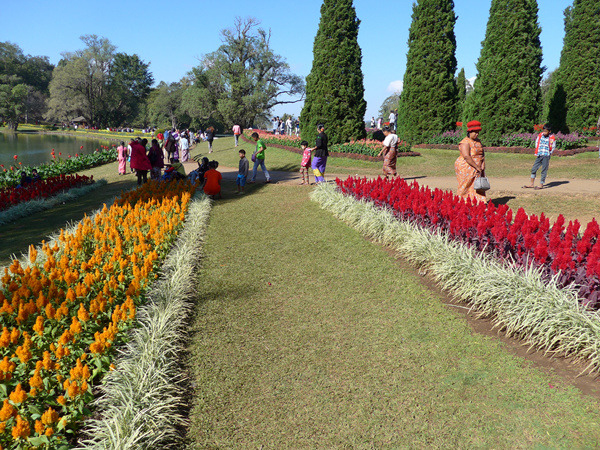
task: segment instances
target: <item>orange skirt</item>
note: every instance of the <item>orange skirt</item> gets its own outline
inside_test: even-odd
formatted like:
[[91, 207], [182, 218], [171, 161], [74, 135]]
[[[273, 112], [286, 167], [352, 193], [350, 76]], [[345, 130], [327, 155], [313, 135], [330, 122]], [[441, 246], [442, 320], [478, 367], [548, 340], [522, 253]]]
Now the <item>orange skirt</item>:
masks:
[[[455, 163], [455, 168], [458, 184], [457, 194], [461, 197], [466, 198], [471, 198], [480, 201], [487, 202], [485, 191], [475, 191], [473, 187], [474, 182], [477, 175], [477, 171], [473, 167], [469, 165], [463, 157], [459, 156]], [[473, 156], [473, 159], [479, 164], [481, 164], [482, 157]]]

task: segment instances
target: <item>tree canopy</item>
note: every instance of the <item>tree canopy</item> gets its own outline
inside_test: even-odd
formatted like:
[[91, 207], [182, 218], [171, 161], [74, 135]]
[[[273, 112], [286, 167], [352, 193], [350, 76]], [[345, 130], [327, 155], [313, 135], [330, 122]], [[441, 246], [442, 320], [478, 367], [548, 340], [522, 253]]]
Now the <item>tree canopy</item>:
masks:
[[406, 69], [403, 82], [403, 90], [399, 105], [398, 136], [411, 143], [423, 142], [434, 134], [454, 128], [457, 118], [457, 88], [455, 78], [457, 66], [456, 55], [456, 42], [454, 30], [456, 19], [453, 0], [418, 0], [413, 6], [412, 22], [410, 26]]
[[538, 6], [536, 0], [492, 0], [486, 32], [477, 66], [478, 75], [474, 84], [474, 92], [468, 97], [463, 114], [463, 123], [474, 119], [481, 121], [483, 130], [479, 137], [488, 144], [498, 143], [503, 134], [508, 133], [531, 131], [538, 118], [541, 105], [541, 92], [540, 83], [544, 69], [541, 67], [542, 51], [539, 37], [541, 30], [538, 24]]
[[362, 54], [357, 40], [360, 21], [357, 17], [352, 0], [324, 0], [321, 9], [321, 16], [317, 33], [314, 41], [312, 69], [306, 80], [306, 98], [300, 118], [302, 138], [314, 143], [317, 133], [316, 127], [320, 122], [326, 126], [330, 144], [365, 138], [364, 116], [366, 111], [362, 67]]
[[136, 113], [140, 103], [146, 98], [154, 79], [149, 71], [149, 65], [140, 60], [136, 54], [131, 56], [121, 53], [115, 53], [116, 48], [108, 39], [92, 35], [85, 35], [80, 38], [87, 47], [72, 53], [63, 53], [63, 58], [53, 72], [50, 88], [49, 110], [46, 115], [49, 119], [62, 120], [69, 120], [82, 115], [91, 126], [119, 126]]
[[236, 18], [234, 27], [220, 31], [223, 43], [216, 51], [204, 56], [198, 66], [194, 68], [188, 76], [190, 84], [183, 94], [181, 108], [188, 115], [204, 122], [215, 121], [230, 125], [237, 124], [245, 128], [252, 126], [257, 118], [265, 116], [276, 105], [300, 101], [304, 93], [304, 82], [300, 77], [291, 73], [288, 65], [284, 58], [273, 51], [270, 42], [271, 32], [259, 27], [260, 22], [253, 18], [246, 19]]
[[555, 129], [567, 132], [571, 130], [581, 130], [585, 127], [595, 126], [600, 114], [600, 44], [600, 3], [596, 0], [575, 0], [572, 7], [568, 7], [565, 11], [565, 34], [559, 67], [552, 77], [544, 111], [544, 118], [553, 125]]

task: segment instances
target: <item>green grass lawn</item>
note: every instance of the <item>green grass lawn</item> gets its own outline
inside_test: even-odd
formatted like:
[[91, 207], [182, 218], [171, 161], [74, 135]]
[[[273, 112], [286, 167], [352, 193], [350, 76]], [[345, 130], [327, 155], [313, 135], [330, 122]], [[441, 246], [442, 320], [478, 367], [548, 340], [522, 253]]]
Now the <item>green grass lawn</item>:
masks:
[[309, 189], [283, 185], [254, 185], [246, 196], [232, 196], [230, 185], [223, 200], [215, 203], [204, 249], [206, 256], [198, 282], [201, 295], [192, 329], [189, 364], [195, 386], [190, 443], [192, 448], [329, 448], [434, 447], [453, 448], [594, 447], [600, 438], [600, 415], [597, 402], [562, 384], [561, 380], [533, 368], [528, 362], [509, 354], [497, 340], [472, 333], [464, 318], [426, 287], [414, 270], [394, 260], [388, 251], [369, 242], [308, 200]]

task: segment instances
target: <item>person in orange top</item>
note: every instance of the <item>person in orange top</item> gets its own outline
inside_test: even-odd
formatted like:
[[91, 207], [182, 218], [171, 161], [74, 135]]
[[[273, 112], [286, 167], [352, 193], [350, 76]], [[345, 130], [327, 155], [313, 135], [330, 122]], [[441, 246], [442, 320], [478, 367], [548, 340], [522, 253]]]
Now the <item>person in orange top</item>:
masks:
[[204, 185], [204, 193], [213, 198], [217, 196], [221, 199], [221, 188], [220, 184], [222, 177], [221, 173], [217, 171], [218, 163], [215, 161], [211, 161], [209, 164], [209, 170], [203, 175], [206, 181]]
[[478, 137], [481, 127], [481, 123], [474, 120], [467, 123], [467, 137], [462, 140], [459, 145], [460, 154], [455, 163], [455, 168], [458, 184], [457, 194], [462, 197], [480, 201], [487, 202], [485, 191], [476, 191], [473, 186], [475, 179], [480, 176], [485, 176], [485, 161], [484, 150], [481, 142]]

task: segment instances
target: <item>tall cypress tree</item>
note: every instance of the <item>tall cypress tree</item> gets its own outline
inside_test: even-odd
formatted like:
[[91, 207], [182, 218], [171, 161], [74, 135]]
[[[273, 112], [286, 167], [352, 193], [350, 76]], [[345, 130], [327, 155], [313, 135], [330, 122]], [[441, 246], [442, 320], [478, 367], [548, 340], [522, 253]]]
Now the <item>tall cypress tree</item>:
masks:
[[330, 144], [365, 138], [366, 134], [364, 120], [366, 109], [364, 94], [363, 74], [361, 69], [362, 55], [357, 39], [360, 21], [357, 17], [352, 0], [324, 0], [321, 9], [321, 17], [318, 30], [314, 41], [312, 70], [306, 79], [306, 99], [300, 118], [302, 138], [314, 143], [317, 133], [316, 126], [320, 123], [325, 124]]
[[463, 114], [463, 121], [478, 120], [482, 123], [483, 130], [479, 137], [488, 145], [498, 143], [502, 134], [515, 132], [532, 131], [540, 110], [541, 94], [540, 84], [543, 71], [541, 67], [542, 51], [539, 37], [541, 30], [538, 24], [538, 6], [536, 0], [492, 0], [485, 38], [477, 65], [478, 74], [474, 86], [474, 93], [468, 97]]
[[596, 0], [575, 0], [573, 6], [565, 9], [565, 35], [559, 68], [553, 79], [546, 109], [548, 112], [547, 119], [555, 128], [565, 132], [572, 130], [580, 130], [584, 127], [595, 126], [600, 112], [600, 3]]
[[464, 68], [461, 68], [456, 80], [457, 88], [457, 118], [460, 118], [462, 116], [462, 112], [466, 98], [466, 78]]
[[413, 6], [412, 22], [409, 33], [407, 60], [402, 93], [399, 106], [398, 134], [403, 139], [413, 143], [423, 142], [433, 135], [454, 128], [458, 118], [456, 114], [457, 100], [457, 86], [454, 78], [457, 67], [455, 52], [456, 44], [454, 29], [456, 18], [454, 11], [454, 2], [450, 0], [419, 0]]

